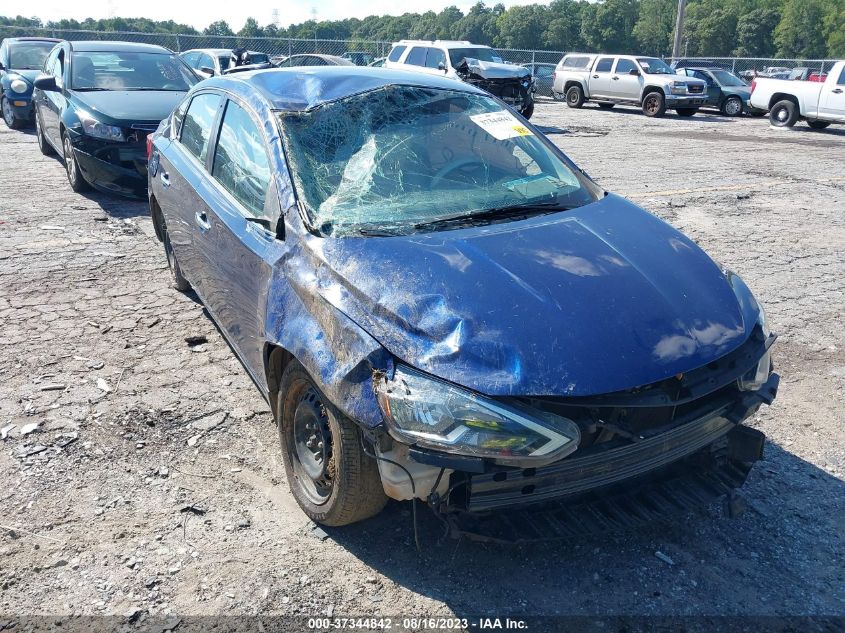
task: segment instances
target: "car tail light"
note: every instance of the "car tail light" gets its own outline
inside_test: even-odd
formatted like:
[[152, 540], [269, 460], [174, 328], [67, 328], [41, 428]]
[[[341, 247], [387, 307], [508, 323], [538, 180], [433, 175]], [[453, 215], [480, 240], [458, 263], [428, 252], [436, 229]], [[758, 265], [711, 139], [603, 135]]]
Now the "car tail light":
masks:
[[756, 88], [757, 83], [756, 79], [753, 79], [751, 85], [751, 94], [752, 96]]
[[146, 153], [148, 162], [151, 156], [153, 144], [153, 135], [149, 133], [146, 137]]

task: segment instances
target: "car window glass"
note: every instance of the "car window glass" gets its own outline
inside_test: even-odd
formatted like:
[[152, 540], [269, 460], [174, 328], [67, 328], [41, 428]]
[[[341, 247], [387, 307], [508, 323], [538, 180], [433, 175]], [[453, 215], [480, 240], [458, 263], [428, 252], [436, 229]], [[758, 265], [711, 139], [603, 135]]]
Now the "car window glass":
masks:
[[57, 53], [56, 58], [53, 63], [52, 73], [55, 78], [56, 85], [59, 87], [63, 87], [64, 60], [65, 60], [64, 54], [64, 50], [60, 49]]
[[442, 50], [435, 48], [429, 48], [427, 53], [426, 62], [426, 67], [438, 69], [441, 63], [445, 68], [446, 60], [445, 54]]
[[204, 54], [200, 54], [198, 62], [198, 68], [202, 68], [205, 67], [209, 68], [214, 69], [215, 67], [213, 60], [210, 55]]
[[536, 76], [541, 77], [551, 77], [554, 71], [554, 68], [550, 66], [537, 66], [536, 69]]
[[208, 145], [212, 127], [221, 99], [220, 95], [209, 93], [204, 93], [193, 98], [189, 106], [182, 125], [180, 140], [183, 146], [201, 162], [205, 163], [208, 150]]
[[564, 59], [563, 64], [563, 68], [581, 68], [583, 69], [588, 67], [590, 62], [590, 58], [586, 56], [569, 56]]
[[616, 74], [628, 74], [631, 70], [635, 70], [636, 66], [633, 61], [626, 59], [618, 59], [616, 67]]
[[316, 56], [312, 56], [308, 58], [308, 65], [317, 66], [323, 66], [328, 65], [326, 61], [322, 58]]
[[709, 85], [713, 83], [709, 76], [700, 71], [693, 71], [692, 75], [693, 77], [704, 81]]
[[601, 58], [598, 63], [596, 67], [596, 72], [610, 72], [613, 65], [614, 58], [608, 58]]
[[418, 66], [424, 66], [426, 57], [426, 47], [415, 47], [411, 49], [405, 63], [408, 64]]
[[255, 217], [263, 217], [265, 199], [270, 183], [270, 168], [262, 136], [259, 129], [245, 110], [232, 101], [229, 101], [224, 114], [214, 155], [212, 175], [237, 200]]
[[199, 57], [199, 53], [195, 52], [192, 52], [184, 54], [183, 58], [187, 64], [193, 68], [197, 68], [198, 66], [197, 61]]
[[837, 83], [839, 85], [845, 85], [845, 68], [843, 68]]
[[72, 75], [70, 85], [74, 90], [158, 90], [187, 91], [199, 79], [188, 68], [179, 57], [172, 53], [121, 51], [76, 51], [72, 53], [70, 70]]
[[397, 62], [401, 56], [404, 51], [406, 50], [406, 46], [397, 46], [393, 48], [388, 57], [388, 60], [392, 62]]
[[187, 108], [190, 100], [186, 98], [175, 110], [173, 114], [173, 126], [170, 133], [170, 138], [178, 138], [181, 130]]

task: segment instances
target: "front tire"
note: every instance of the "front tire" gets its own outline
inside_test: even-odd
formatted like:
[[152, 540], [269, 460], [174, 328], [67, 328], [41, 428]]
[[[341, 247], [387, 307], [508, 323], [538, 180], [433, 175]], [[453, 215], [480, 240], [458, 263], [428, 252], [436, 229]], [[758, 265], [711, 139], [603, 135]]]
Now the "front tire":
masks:
[[642, 104], [642, 112], [648, 117], [656, 118], [664, 115], [666, 111], [665, 97], [662, 92], [655, 91], [646, 95]]
[[682, 117], [692, 117], [698, 112], [698, 108], [683, 108], [675, 110], [677, 114]]
[[582, 107], [585, 101], [585, 98], [583, 90], [579, 85], [569, 87], [566, 93], [566, 101], [568, 107], [577, 109]]
[[775, 127], [793, 127], [797, 122], [800, 116], [800, 113], [796, 104], [790, 100], [782, 100], [774, 105], [771, 110], [769, 116], [771, 125]]
[[359, 431], [356, 425], [337, 410], [319, 390], [301, 364], [294, 360], [284, 370], [277, 399], [276, 416], [286, 474], [289, 486], [298, 504], [311, 520], [329, 526], [343, 526], [369, 518], [379, 513], [387, 502], [376, 461], [364, 453]]
[[68, 179], [71, 188], [74, 192], [81, 193], [90, 189], [90, 185], [83, 177], [76, 159], [68, 133], [64, 132], [62, 136], [63, 155]]
[[819, 130], [826, 129], [831, 123], [826, 121], [812, 120], [807, 120], [807, 125], [813, 129]]
[[2, 110], [2, 114], [5, 124], [11, 129], [18, 129], [23, 127], [23, 121], [15, 117], [8, 99], [3, 96], [0, 100], [0, 107]]
[[724, 101], [720, 109], [721, 113], [725, 116], [735, 117], [741, 115], [743, 110], [743, 102], [739, 97], [733, 96]]

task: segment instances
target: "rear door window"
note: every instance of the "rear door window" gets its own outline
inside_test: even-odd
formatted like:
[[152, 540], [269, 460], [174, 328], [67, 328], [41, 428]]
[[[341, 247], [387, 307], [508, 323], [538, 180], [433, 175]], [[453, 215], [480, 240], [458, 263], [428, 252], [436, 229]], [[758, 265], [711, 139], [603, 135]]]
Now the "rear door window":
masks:
[[184, 54], [183, 59], [187, 65], [193, 68], [198, 68], [198, 60], [201, 53], [195, 52], [191, 52]]
[[265, 198], [270, 185], [270, 167], [261, 132], [246, 110], [230, 100], [227, 104], [223, 118], [214, 155], [212, 175], [247, 211], [251, 217], [264, 217]]
[[208, 146], [217, 112], [221, 102], [221, 96], [214, 93], [203, 93], [194, 97], [189, 106], [181, 127], [180, 141], [187, 151], [196, 157], [201, 163], [205, 163], [208, 152]]
[[629, 74], [631, 70], [638, 69], [633, 61], [626, 59], [618, 59], [616, 66], [616, 74]]
[[404, 46], [397, 46], [393, 48], [388, 57], [388, 60], [392, 62], [397, 62], [407, 47], [403, 45]]
[[415, 47], [411, 49], [411, 50], [405, 62], [407, 64], [418, 66], [425, 66], [426, 54], [426, 47]]
[[613, 66], [614, 58], [610, 57], [600, 58], [595, 70], [597, 72], [603, 72], [607, 73], [610, 72]]
[[563, 61], [563, 68], [572, 69], [585, 69], [589, 67], [590, 63], [590, 57], [586, 56], [567, 56]]
[[844, 67], [841, 73], [837, 83], [839, 85], [845, 85], [845, 67]]

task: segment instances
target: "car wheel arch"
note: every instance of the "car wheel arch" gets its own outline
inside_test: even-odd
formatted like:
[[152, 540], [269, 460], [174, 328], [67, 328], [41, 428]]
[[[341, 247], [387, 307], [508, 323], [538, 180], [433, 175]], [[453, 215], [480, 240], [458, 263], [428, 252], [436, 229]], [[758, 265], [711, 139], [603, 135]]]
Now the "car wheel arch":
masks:
[[774, 93], [771, 98], [768, 106], [770, 110], [779, 102], [785, 100], [793, 102], [797, 106], [799, 107], [799, 113], [800, 111], [800, 104], [798, 99], [793, 95], [786, 93]]
[[272, 411], [275, 417], [278, 399], [277, 396], [281, 382], [282, 377], [286, 368], [295, 358], [291, 352], [280, 345], [272, 343], [266, 343], [264, 353], [264, 359], [266, 383], [268, 388], [269, 402]]
[[150, 199], [150, 208], [153, 224], [155, 234], [160, 243], [164, 241], [164, 232], [163, 228], [164, 224], [164, 220], [161, 208], [154, 195], [151, 194]]

